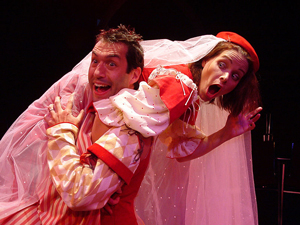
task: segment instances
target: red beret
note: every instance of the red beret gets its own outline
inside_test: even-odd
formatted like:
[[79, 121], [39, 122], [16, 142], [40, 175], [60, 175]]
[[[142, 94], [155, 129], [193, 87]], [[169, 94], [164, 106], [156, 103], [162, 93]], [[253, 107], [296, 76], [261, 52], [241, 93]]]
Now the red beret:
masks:
[[216, 37], [222, 38], [230, 42], [237, 44], [242, 47], [248, 52], [252, 59], [253, 60], [254, 72], [257, 72], [259, 68], [259, 59], [254, 49], [251, 45], [246, 39], [239, 35], [233, 32], [224, 31], [217, 34]]

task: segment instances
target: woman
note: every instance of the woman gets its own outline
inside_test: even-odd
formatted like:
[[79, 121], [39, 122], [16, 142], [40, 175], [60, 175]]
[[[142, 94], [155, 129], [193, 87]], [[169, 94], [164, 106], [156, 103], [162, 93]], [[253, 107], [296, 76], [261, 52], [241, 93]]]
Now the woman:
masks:
[[[162, 149], [159, 151], [153, 151], [152, 160], [141, 187], [136, 203], [136, 211], [146, 224], [258, 224], [252, 169], [251, 154], [251, 137], [249, 132], [229, 141], [207, 154], [195, 160], [188, 162], [181, 163], [161, 157], [168, 152], [166, 146], [160, 142], [156, 142], [155, 150]], [[217, 104], [201, 103], [196, 125], [207, 134], [211, 134], [223, 128], [229, 113], [220, 109], [218, 105], [236, 115], [240, 112], [250, 110], [258, 106], [259, 100], [259, 94], [257, 80], [254, 73], [258, 71], [259, 65], [258, 58], [253, 48], [245, 39], [238, 35], [230, 32], [222, 32], [217, 35], [222, 41], [213, 36], [206, 36], [190, 39], [184, 42], [171, 42], [167, 40], [149, 41], [144, 44], [145, 52], [145, 67], [151, 66], [159, 61], [166, 65], [173, 65], [186, 63], [194, 74], [199, 74], [200, 81], [199, 92], [203, 99], [215, 95]], [[242, 50], [242, 54], [248, 62], [248, 68], [233, 91], [218, 97], [218, 87], [211, 85], [204, 73], [208, 70], [209, 61], [228, 49], [237, 49]], [[200, 151], [200, 153], [184, 159], [189, 159], [205, 154]], [[249, 121], [249, 127], [253, 128], [254, 124]], [[225, 66], [221, 60], [220, 69]], [[233, 98], [242, 96], [238, 101]], [[169, 132], [165, 137], [170, 136], [173, 132]], [[235, 58], [241, 63], [241, 58]], [[229, 104], [237, 101], [239, 104]], [[186, 53], [187, 49], [192, 51]], [[206, 82], [206, 86], [201, 82]], [[206, 99], [211, 102], [211, 98]], [[177, 140], [176, 135], [173, 140]], [[156, 55], [160, 56], [157, 60]]]

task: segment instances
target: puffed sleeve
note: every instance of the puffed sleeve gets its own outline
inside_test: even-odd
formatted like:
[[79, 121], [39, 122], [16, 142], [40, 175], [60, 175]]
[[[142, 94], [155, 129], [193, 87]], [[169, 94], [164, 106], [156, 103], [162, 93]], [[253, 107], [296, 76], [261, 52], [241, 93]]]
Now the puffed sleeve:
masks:
[[51, 178], [57, 190], [64, 201], [72, 210], [93, 210], [101, 208], [105, 205], [111, 195], [120, 187], [125, 183], [129, 183], [132, 176], [139, 164], [139, 141], [137, 135], [128, 131], [128, 129], [124, 126], [109, 129], [101, 138], [87, 149], [98, 157], [95, 168], [93, 168], [81, 162], [79, 152], [75, 144], [76, 137], [78, 132], [78, 128], [72, 124], [66, 123], [62, 123], [47, 129], [47, 134], [49, 138], [48, 144], [49, 150], [47, 155]]
[[124, 88], [118, 93], [108, 99], [104, 99], [94, 103], [94, 107], [98, 113], [100, 120], [107, 125], [112, 126], [119, 126], [125, 124], [132, 129], [137, 131], [145, 137], [156, 136], [162, 132], [175, 120], [183, 115], [188, 109], [194, 105], [198, 98], [197, 91], [197, 87], [188, 76], [173, 68], [167, 69], [160, 66], [152, 71], [149, 78], [149, 83], [141, 82], [138, 90], [128, 89]]

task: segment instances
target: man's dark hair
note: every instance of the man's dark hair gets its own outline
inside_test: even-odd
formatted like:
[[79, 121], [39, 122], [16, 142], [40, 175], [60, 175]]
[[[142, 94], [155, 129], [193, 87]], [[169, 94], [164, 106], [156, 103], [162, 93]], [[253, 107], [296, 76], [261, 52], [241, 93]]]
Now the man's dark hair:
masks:
[[[136, 33], [135, 32], [134, 28], [127, 27], [121, 24], [116, 28], [114, 29], [112, 28], [108, 30], [101, 30], [100, 34], [98, 35], [96, 40], [97, 42], [102, 41], [110, 42], [115, 43], [123, 43], [128, 47], [128, 51], [126, 55], [127, 63], [127, 73], [138, 67], [140, 67], [142, 72], [144, 65], [144, 52], [142, 46], [141, 47], [140, 43], [142, 40], [142, 36]], [[134, 85], [134, 89], [137, 89], [139, 85], [137, 81]]]

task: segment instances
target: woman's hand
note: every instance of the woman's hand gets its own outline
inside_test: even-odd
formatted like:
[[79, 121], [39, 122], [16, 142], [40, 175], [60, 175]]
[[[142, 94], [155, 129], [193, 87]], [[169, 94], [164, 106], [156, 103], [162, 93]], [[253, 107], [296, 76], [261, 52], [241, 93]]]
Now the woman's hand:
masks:
[[52, 104], [51, 103], [48, 107], [48, 109], [51, 115], [49, 119], [49, 117], [45, 117], [45, 119], [49, 126], [52, 126], [56, 124], [66, 122], [71, 123], [77, 126], [79, 126], [83, 119], [84, 114], [84, 110], [81, 110], [78, 116], [76, 117], [75, 118], [72, 114], [73, 98], [73, 93], [68, 100], [67, 105], [65, 110], [63, 110], [61, 106], [60, 97], [56, 97], [55, 100], [54, 105]]
[[255, 122], [260, 118], [260, 114], [259, 113], [262, 109], [262, 107], [259, 107], [247, 114], [241, 113], [236, 117], [234, 117], [231, 115], [229, 115], [225, 126], [224, 128], [229, 132], [231, 138], [238, 136], [246, 132], [254, 129], [255, 127]]
[[192, 154], [182, 158], [176, 160], [180, 162], [186, 161], [200, 157], [206, 154], [214, 149], [223, 143], [231, 139], [255, 128], [255, 122], [260, 118], [260, 114], [258, 114], [263, 108], [259, 107], [247, 114], [240, 113], [236, 118], [231, 115], [228, 116], [227, 121], [224, 127], [216, 132], [202, 139], [202, 140], [198, 146]]

